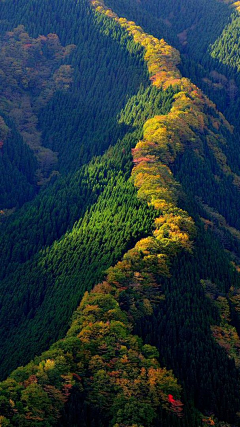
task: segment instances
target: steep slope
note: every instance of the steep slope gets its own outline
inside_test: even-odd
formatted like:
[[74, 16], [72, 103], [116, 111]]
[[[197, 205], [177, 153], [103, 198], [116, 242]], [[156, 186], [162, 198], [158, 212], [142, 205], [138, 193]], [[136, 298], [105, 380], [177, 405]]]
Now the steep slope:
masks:
[[[131, 219], [133, 230], [125, 224], [125, 231], [115, 232], [113, 223], [107, 240], [103, 238], [103, 228], [98, 224], [103, 222], [105, 229], [111, 203], [119, 205], [124, 197], [123, 181], [130, 173], [131, 164], [130, 157], [131, 144], [136, 140], [134, 135], [125, 139], [126, 148], [121, 148], [120, 152], [111, 148], [104, 158], [96, 158], [88, 166], [81, 168], [82, 163], [111, 145], [117, 143], [118, 138], [123, 136], [126, 130], [124, 125], [119, 125], [117, 115], [127, 98], [138, 91], [141, 83], [142, 92], [147, 85], [146, 70], [141, 51], [122, 29], [113, 24], [105, 18], [97, 16], [89, 7], [88, 2], [82, 2], [77, 5], [73, 2], [56, 2], [49, 17], [47, 8], [43, 9], [40, 21], [38, 19], [39, 8], [33, 8], [35, 15], [28, 14], [33, 5], [31, 1], [24, 4], [26, 15], [22, 16], [22, 10], [18, 3], [9, 1], [7, 5], [1, 3], [2, 15], [8, 20], [7, 29], [12, 25], [26, 23], [26, 16], [33, 18], [27, 20], [30, 27], [34, 21], [39, 27], [39, 31], [51, 31], [56, 9], [60, 16], [65, 16], [68, 7], [67, 20], [65, 29], [69, 29], [69, 33], [64, 35], [64, 29], [56, 21], [55, 26], [60, 32], [61, 40], [68, 38], [70, 42], [77, 41], [77, 46], [72, 52], [70, 61], [74, 70], [72, 87], [65, 91], [58, 91], [37, 116], [38, 121], [37, 125], [42, 143], [46, 147], [45, 131], [52, 142], [56, 140], [59, 162], [56, 168], [61, 170], [62, 176], [55, 175], [46, 188], [42, 188], [35, 200], [9, 216], [9, 212], [4, 209], [1, 213], [1, 278], [6, 278], [1, 283], [1, 294], [4, 300], [1, 322], [3, 340], [1, 344], [2, 374], [6, 374], [5, 363], [16, 366], [21, 360], [20, 346], [28, 359], [48, 347], [50, 338], [53, 342], [66, 331], [69, 318], [78, 303], [83, 291], [98, 279], [104, 269], [121, 256], [125, 248], [140, 234], [151, 228], [152, 213], [146, 215], [132, 196], [133, 188], [129, 188], [130, 205], [139, 207]], [[62, 280], [64, 289], [72, 293], [68, 307], [62, 304], [64, 290], [59, 286], [54, 289], [57, 294], [56, 305], [52, 306], [52, 289], [61, 255], [53, 255], [57, 251], [47, 249], [44, 255], [41, 251], [65, 234], [67, 230], [71, 230], [75, 222], [82, 220], [84, 231], [86, 222], [93, 236], [86, 253], [86, 242], [88, 231], [80, 237], [79, 252], [81, 256], [77, 261], [79, 269], [91, 261], [94, 274], [90, 282], [83, 271], [84, 283], [82, 291], [75, 270], [75, 292], [62, 269]], [[90, 224], [88, 211], [105, 189], [105, 198], [109, 198], [109, 205], [104, 207], [107, 217], [99, 215], [103, 202], [99, 199], [99, 205], [91, 208], [96, 211], [95, 219]], [[55, 267], [45, 275], [41, 260], [46, 256]], [[118, 243], [112, 254], [106, 249], [114, 233], [118, 239]], [[100, 244], [105, 248], [100, 258], [93, 238], [97, 233]], [[79, 18], [82, 27], [77, 26], [73, 32], [71, 16], [74, 12]], [[127, 207], [131, 210], [125, 197], [126, 207], [116, 214], [116, 222], [119, 218], [124, 218]], [[24, 345], [24, 338], [29, 331], [32, 341], [28, 350]], [[44, 306], [35, 323], [34, 319], [36, 312], [44, 300]], [[10, 347], [14, 350], [17, 360], [5, 356], [11, 352]], [[120, 180], [115, 193], [111, 196], [111, 191]], [[161, 99], [154, 108], [161, 109]], [[38, 45], [38, 34], [32, 42]], [[21, 138], [18, 145], [17, 157], [21, 146]], [[13, 164], [20, 160], [12, 159]], [[4, 207], [17, 207], [13, 204]], [[135, 77], [130, 79], [131, 71]], [[15, 330], [15, 342], [12, 335]], [[9, 343], [6, 347], [5, 337]], [[34, 184], [36, 179], [33, 170]], [[140, 221], [144, 225], [137, 226]], [[36, 161], [32, 155], [35, 167]], [[72, 243], [72, 253], [75, 247]]]
[[[0, 160], [1, 177], [0, 180], [0, 196], [1, 216], [6, 215], [14, 208], [22, 206], [24, 202], [32, 199], [36, 193], [36, 185], [37, 181], [36, 177], [37, 161], [32, 152], [24, 142], [21, 136], [17, 130], [13, 122], [6, 116], [1, 116], [1, 137]], [[22, 162], [21, 159], [25, 159]]]
[[[128, 134], [118, 146], [108, 151], [100, 161], [103, 172], [95, 176], [102, 177], [103, 192], [89, 213], [61, 240], [39, 255], [28, 271], [31, 282], [35, 274], [38, 281], [45, 274], [42, 289], [49, 288], [49, 278], [59, 294], [59, 300], [52, 293], [48, 300], [53, 305], [61, 301], [67, 281], [69, 281], [69, 297], [76, 301], [73, 289], [81, 283], [81, 292], [99, 279], [92, 256], [86, 259], [86, 270], [79, 259], [82, 235], [85, 246], [84, 252], [92, 247], [89, 233], [93, 230], [93, 243], [100, 236], [100, 242], [107, 238], [102, 219], [106, 207], [108, 228], [113, 216], [114, 227], [110, 232], [110, 242], [115, 248], [119, 239], [118, 224], [131, 234], [129, 240], [125, 234], [119, 250], [107, 262], [113, 264], [128, 247], [132, 247], [116, 265], [108, 270], [106, 280], [85, 296], [75, 316], [67, 338], [53, 346], [49, 352], [12, 374], [12, 378], [2, 384], [2, 425], [24, 425], [112, 425], [129, 426], [176, 425], [180, 426], [219, 425], [214, 415], [227, 422], [239, 424], [239, 372], [235, 365], [237, 356], [218, 345], [217, 327], [222, 328], [221, 317], [205, 296], [203, 284], [214, 282], [220, 291], [228, 294], [230, 285], [234, 287], [232, 307], [236, 324], [234, 331], [236, 341], [237, 332], [239, 276], [216, 237], [230, 249], [236, 261], [238, 256], [238, 225], [236, 214], [239, 204], [239, 178], [236, 161], [236, 170], [232, 169], [225, 153], [226, 137], [229, 145], [234, 144], [233, 129], [204, 94], [178, 71], [179, 53], [165, 42], [147, 34], [133, 22], [120, 18], [101, 2], [94, 0], [93, 5], [99, 13], [105, 15], [122, 27], [144, 48], [144, 55], [154, 89], [141, 92], [130, 100], [120, 117], [120, 122], [137, 127], [137, 132]], [[146, 342], [154, 343], [159, 349], [163, 364], [173, 368], [183, 387], [186, 408], [182, 419], [182, 403], [178, 400], [180, 389], [171, 373], [159, 367], [156, 361], [157, 351], [128, 334], [130, 323]], [[104, 266], [104, 246], [96, 245], [93, 252], [101, 257], [97, 265]], [[27, 263], [10, 279], [18, 284], [28, 267]], [[130, 147], [136, 145], [132, 152], [135, 165], [130, 179]], [[38, 314], [47, 312], [45, 304], [35, 317], [35, 326], [39, 325]], [[136, 221], [146, 221], [142, 230], [133, 227]], [[119, 166], [117, 154], [122, 146], [120, 173], [116, 175]], [[233, 213], [229, 213], [230, 195], [234, 200]], [[97, 161], [86, 167], [87, 171], [98, 167]], [[119, 222], [119, 208], [123, 211], [123, 223]], [[125, 207], [127, 203], [130, 215], [127, 223]], [[138, 190], [138, 202], [133, 189], [132, 181]], [[11, 335], [14, 345], [20, 337]], [[182, 181], [182, 189], [172, 172]], [[143, 233], [148, 236], [135, 243]], [[202, 416], [193, 405], [207, 414]], [[63, 314], [58, 305], [55, 313]], [[228, 223], [222, 214], [229, 215]], [[175, 413], [175, 417], [168, 415], [168, 411]], [[139, 129], [144, 121], [143, 132]]]
[[238, 102], [239, 78], [236, 66], [239, 62], [239, 53], [237, 49], [239, 29], [239, 11], [237, 2], [213, 0], [208, 1], [202, 0], [195, 2], [189, 0], [173, 1], [157, 0], [128, 2], [124, 0], [110, 0], [109, 4], [122, 16], [133, 19], [147, 31], [154, 34], [159, 38], [163, 37], [168, 42], [179, 49], [182, 55], [181, 69], [184, 75], [189, 77], [196, 84], [216, 103], [218, 107], [239, 131], [239, 107]]
[[[4, 38], [6, 31], [12, 32], [14, 28], [23, 25], [31, 38], [37, 38], [41, 35], [55, 34], [59, 39], [62, 46], [72, 45], [76, 46], [69, 57], [62, 61], [64, 65], [70, 63], [73, 71], [72, 83], [67, 91], [58, 90], [49, 102], [37, 111], [37, 129], [40, 133], [41, 145], [46, 148], [58, 154], [58, 164], [53, 167], [63, 173], [67, 173], [71, 170], [75, 170], [91, 159], [93, 155], [102, 154], [114, 140], [123, 135], [117, 125], [117, 115], [125, 103], [128, 96], [137, 92], [140, 84], [147, 85], [147, 74], [141, 56], [141, 52], [136, 45], [126, 40], [126, 36], [121, 28], [117, 28], [103, 16], [96, 16], [90, 8], [87, 1], [76, 2], [72, 0], [68, 1], [45, 1], [40, 3], [35, 0], [22, 1], [9, 0], [0, 3], [0, 10], [2, 23], [1, 31]], [[128, 76], [130, 70], [134, 72], [134, 79], [130, 82]], [[47, 49], [45, 49], [46, 56], [51, 58]]]
[[[202, 162], [200, 157], [204, 155], [205, 145], [207, 141], [207, 158], [211, 159], [211, 164], [206, 167], [208, 179], [205, 178], [206, 190], [203, 196], [205, 200], [211, 198], [208, 185], [210, 176], [209, 172], [212, 168], [212, 173], [219, 171], [224, 181], [224, 196], [222, 200], [226, 201], [225, 197], [232, 186], [237, 201], [239, 199], [238, 190], [238, 175], [233, 174], [226, 161], [222, 148], [226, 143], [223, 136], [227, 134], [231, 138], [231, 128], [221, 115], [216, 112], [214, 105], [209, 102], [194, 85], [185, 79], [182, 79], [175, 65], [179, 59], [175, 51], [164, 43], [146, 35], [133, 23], [120, 19], [119, 22], [126, 27], [128, 31], [133, 33], [135, 40], [143, 44], [146, 48], [145, 59], [149, 61], [149, 69], [152, 75], [153, 84], [166, 87], [170, 84], [180, 86], [180, 91], [169, 114], [165, 117], [158, 117], [146, 123], [145, 139], [136, 146], [136, 160], [139, 165], [135, 168], [141, 175], [140, 182], [136, 181], [136, 185], [140, 187], [139, 195], [144, 197], [149, 201], [162, 209], [162, 216], [159, 223], [162, 228], [159, 234], [160, 240], [167, 236], [176, 237], [177, 242], [179, 243], [177, 222], [178, 218], [177, 210], [172, 214], [170, 207], [165, 205], [166, 201], [174, 200], [173, 192], [166, 194], [166, 180], [165, 180], [164, 193], [156, 176], [155, 161], [156, 157], [166, 164], [171, 164], [177, 156], [182, 151], [179, 158], [183, 164], [184, 174], [189, 184], [189, 177], [195, 184], [195, 196], [204, 188], [198, 175], [199, 168], [195, 168], [196, 176], [190, 175], [192, 171], [188, 166], [198, 157], [198, 164]], [[231, 417], [227, 404], [221, 408], [215, 403], [214, 411], [218, 411], [222, 418]], [[109, 13], [101, 2], [94, 2], [98, 10], [104, 13]], [[157, 182], [161, 201], [156, 200], [157, 198], [153, 192]], [[215, 200], [222, 209], [221, 193], [217, 195], [220, 200]], [[173, 190], [173, 183], [168, 174], [167, 182], [170, 182], [170, 189]], [[208, 405], [202, 394], [200, 400], [203, 399], [200, 405]], [[188, 159], [188, 165], [185, 164], [185, 154]], [[210, 387], [216, 387], [215, 380]], [[203, 206], [200, 198], [200, 211]], [[196, 323], [193, 330], [198, 330]], [[117, 16], [113, 15], [114, 19], [118, 20]], [[165, 208], [168, 212], [165, 218]], [[176, 345], [174, 339], [171, 345]], [[190, 192], [185, 185], [186, 192]], [[233, 180], [228, 181], [231, 175]], [[200, 347], [196, 340], [195, 345]], [[209, 409], [214, 407], [210, 404]], [[202, 370], [198, 364], [198, 369]]]

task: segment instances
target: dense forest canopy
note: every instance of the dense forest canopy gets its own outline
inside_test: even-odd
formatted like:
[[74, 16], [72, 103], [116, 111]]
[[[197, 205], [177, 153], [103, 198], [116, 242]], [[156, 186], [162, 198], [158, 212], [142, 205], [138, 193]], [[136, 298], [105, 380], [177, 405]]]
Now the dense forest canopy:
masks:
[[240, 198], [239, 101], [239, 31], [240, 19], [238, 2], [211, 0], [131, 0], [50, 0], [5, 0], [0, 3], [0, 239], [1, 257], [0, 280], [1, 307], [0, 318], [0, 426], [32, 427], [68, 426], [77, 427], [172, 427], [240, 426], [240, 421], [240, 289]]

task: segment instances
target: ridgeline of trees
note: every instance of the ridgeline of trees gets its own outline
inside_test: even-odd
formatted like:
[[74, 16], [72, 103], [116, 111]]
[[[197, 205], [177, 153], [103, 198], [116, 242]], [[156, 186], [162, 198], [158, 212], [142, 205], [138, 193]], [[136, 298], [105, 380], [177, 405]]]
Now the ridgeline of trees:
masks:
[[[238, 212], [240, 207], [239, 188], [240, 163], [237, 133], [215, 106], [189, 79], [183, 78], [178, 68], [180, 57], [179, 52], [164, 41], [150, 35], [132, 21], [118, 17], [115, 12], [134, 16], [153, 29], [161, 22], [163, 31], [187, 53], [182, 68], [193, 74], [198, 69], [191, 49], [195, 26], [200, 31], [207, 15], [206, 38], [199, 52], [205, 65], [198, 78], [212, 90], [217, 74], [211, 74], [211, 85], [206, 80], [206, 43], [220, 34], [232, 11], [228, 5], [211, 1], [220, 17], [213, 28], [209, 2], [203, 1], [189, 9], [188, 22], [180, 18], [189, 5], [175, 3], [175, 15], [170, 1], [164, 11], [159, 3], [111, 1], [106, 7], [102, 1], [93, 1], [94, 11], [87, 2], [45, 2], [8, 0], [0, 3], [3, 34], [20, 24], [25, 26], [32, 43], [36, 43], [40, 34], [58, 34], [61, 52], [71, 49], [68, 57], [62, 57], [53, 74], [58, 76], [58, 66], [72, 67], [71, 82], [66, 75], [60, 75], [67, 86], [52, 92], [46, 104], [35, 110], [38, 130], [43, 148], [59, 155], [55, 173], [35, 198], [13, 214], [3, 210], [0, 240], [2, 259], [1, 280], [1, 374], [4, 378], [12, 369], [33, 359], [27, 366], [18, 368], [0, 385], [1, 421], [2, 426], [157, 426], [187, 427], [239, 425], [239, 292], [240, 228]], [[214, 97], [223, 105], [234, 85], [229, 80]], [[9, 123], [5, 117], [2, 125], [14, 129], [19, 140], [18, 146], [25, 146], [20, 136], [19, 123], [14, 115]], [[36, 161], [27, 146], [29, 159], [28, 182], [34, 187]], [[224, 34], [213, 47], [212, 56], [220, 58], [221, 44], [228, 36]], [[231, 66], [230, 55], [224, 52], [224, 66]], [[82, 298], [65, 338], [71, 316]], [[33, 197], [26, 192], [24, 201], [17, 201], [16, 206]], [[34, 358], [56, 341], [47, 352]], [[114, 12], [107, 6], [116, 6]]]

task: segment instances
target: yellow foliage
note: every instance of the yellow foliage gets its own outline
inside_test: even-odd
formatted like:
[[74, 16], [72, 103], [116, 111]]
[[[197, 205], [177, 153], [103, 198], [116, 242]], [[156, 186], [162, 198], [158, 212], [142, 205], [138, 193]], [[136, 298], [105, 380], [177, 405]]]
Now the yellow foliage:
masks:
[[136, 243], [135, 248], [140, 251], [144, 253], [146, 255], [150, 254], [151, 251], [151, 253], [155, 253], [157, 254], [159, 250], [159, 246], [156, 240], [153, 236], [149, 236], [149, 237], [142, 239], [138, 242]]
[[47, 359], [45, 362], [45, 366], [44, 367], [45, 371], [54, 369], [55, 365], [55, 361], [51, 359]]

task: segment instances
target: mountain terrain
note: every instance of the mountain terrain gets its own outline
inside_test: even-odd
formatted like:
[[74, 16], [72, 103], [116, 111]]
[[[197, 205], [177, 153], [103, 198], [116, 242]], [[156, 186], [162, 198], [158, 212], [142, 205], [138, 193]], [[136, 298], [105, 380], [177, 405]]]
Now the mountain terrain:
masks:
[[1, 253], [0, 282], [1, 301], [0, 324], [1, 337], [0, 350], [0, 426], [143, 427], [161, 427], [240, 426], [240, 204], [239, 37], [240, 19], [238, 2], [211, 0], [192, 1], [188, 0], [90, 0], [5, 0], [0, 3], [0, 86], [0, 243]]

